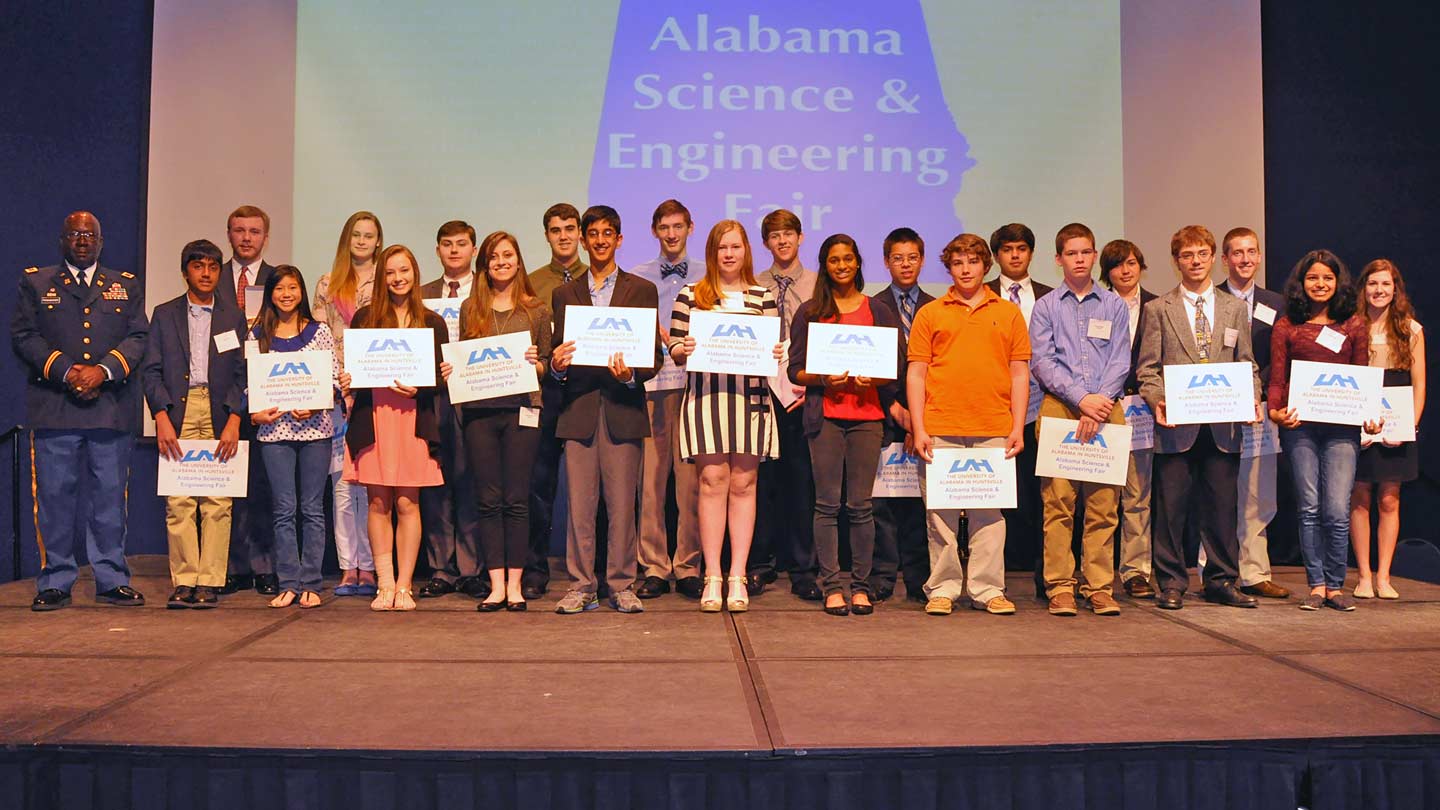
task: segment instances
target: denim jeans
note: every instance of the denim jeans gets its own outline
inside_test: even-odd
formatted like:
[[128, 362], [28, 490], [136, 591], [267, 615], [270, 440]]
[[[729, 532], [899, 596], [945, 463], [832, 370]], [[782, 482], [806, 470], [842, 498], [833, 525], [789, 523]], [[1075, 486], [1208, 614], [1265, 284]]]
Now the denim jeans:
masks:
[[881, 448], [883, 425], [881, 421], [853, 421], [824, 418], [818, 434], [809, 439], [811, 464], [814, 473], [815, 499], [813, 533], [821, 587], [825, 593], [843, 592], [844, 586], [839, 568], [838, 518], [842, 508], [842, 484], [844, 491], [843, 509], [848, 520], [851, 555], [851, 592], [871, 594], [870, 580], [875, 534], [871, 495]]
[[[275, 566], [280, 589], [299, 593], [305, 590], [319, 592], [322, 581], [321, 569], [326, 534], [323, 507], [324, 490], [329, 480], [331, 439], [309, 441], [258, 442], [271, 490], [275, 541]], [[297, 543], [297, 507], [298, 507], [301, 543]]]
[[1280, 431], [1283, 450], [1289, 457], [1299, 513], [1300, 546], [1310, 586], [1340, 589], [1345, 581], [1350, 530], [1349, 510], [1359, 448], [1358, 430], [1354, 426], [1306, 423], [1294, 429]]

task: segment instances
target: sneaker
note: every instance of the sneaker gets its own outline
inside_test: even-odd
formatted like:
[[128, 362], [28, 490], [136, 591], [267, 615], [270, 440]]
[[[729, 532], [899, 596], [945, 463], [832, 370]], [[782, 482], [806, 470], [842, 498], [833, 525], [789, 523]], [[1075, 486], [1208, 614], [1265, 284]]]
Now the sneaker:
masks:
[[1343, 591], [1337, 591], [1332, 595], [1325, 598], [1324, 604], [1333, 609], [1346, 612], [1355, 610], [1357, 606], [1353, 597], [1349, 594]]
[[1074, 593], [1067, 591], [1058, 593], [1050, 598], [1048, 605], [1048, 611], [1051, 615], [1060, 616], [1075, 616], [1078, 612], [1077, 602]]
[[994, 597], [987, 602], [972, 601], [971, 607], [976, 610], [983, 610], [988, 613], [995, 615], [1013, 615], [1016, 611], [1015, 604], [1008, 600], [1004, 595]]
[[950, 615], [953, 610], [953, 600], [947, 597], [941, 597], [937, 596], [929, 599], [925, 606], [925, 612], [930, 615]]
[[640, 613], [644, 611], [644, 607], [638, 596], [633, 589], [627, 589], [611, 594], [608, 601], [611, 608], [622, 613]]
[[1119, 615], [1121, 611], [1120, 606], [1110, 593], [1099, 591], [1089, 595], [1089, 602], [1092, 612], [1098, 616], [1112, 616]]
[[1302, 600], [1299, 606], [1301, 610], [1316, 611], [1320, 610], [1323, 606], [1325, 602], [1324, 596], [1312, 593], [1305, 596]]
[[557, 603], [555, 612], [561, 614], [574, 614], [598, 608], [598, 601], [595, 594], [575, 590], [571, 590]]

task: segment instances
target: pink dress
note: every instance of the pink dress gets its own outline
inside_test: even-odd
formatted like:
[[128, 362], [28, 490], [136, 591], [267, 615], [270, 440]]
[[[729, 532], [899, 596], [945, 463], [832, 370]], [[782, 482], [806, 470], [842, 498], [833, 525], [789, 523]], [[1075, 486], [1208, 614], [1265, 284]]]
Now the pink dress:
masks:
[[376, 443], [360, 452], [358, 458], [352, 458], [347, 446], [345, 462], [345, 480], [362, 484], [392, 487], [419, 487], [438, 486], [444, 483], [443, 474], [436, 459], [430, 456], [427, 442], [415, 435], [417, 407], [416, 401], [401, 396], [388, 389], [378, 388], [372, 391]]

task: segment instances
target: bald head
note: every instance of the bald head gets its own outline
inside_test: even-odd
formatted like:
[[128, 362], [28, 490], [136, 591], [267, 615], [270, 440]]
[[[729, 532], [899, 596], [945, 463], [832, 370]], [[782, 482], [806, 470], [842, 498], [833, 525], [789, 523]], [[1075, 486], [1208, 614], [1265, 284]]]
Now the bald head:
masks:
[[89, 211], [76, 211], [66, 217], [62, 230], [60, 241], [61, 252], [65, 260], [77, 268], [85, 269], [95, 264], [98, 260], [103, 242], [100, 225], [97, 218]]

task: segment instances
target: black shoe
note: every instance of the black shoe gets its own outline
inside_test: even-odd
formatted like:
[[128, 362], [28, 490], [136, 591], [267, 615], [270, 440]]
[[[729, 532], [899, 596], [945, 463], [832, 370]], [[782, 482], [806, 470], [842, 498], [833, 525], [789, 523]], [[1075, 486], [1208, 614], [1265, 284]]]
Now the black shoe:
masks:
[[1258, 599], [1240, 592], [1231, 582], [1220, 586], [1206, 588], [1202, 596], [1206, 601], [1232, 607], [1243, 608], [1258, 608]]
[[220, 590], [220, 594], [229, 595], [240, 591], [252, 589], [255, 586], [253, 574], [244, 574], [242, 575], [227, 575], [224, 586]]
[[197, 609], [210, 609], [218, 607], [219, 601], [217, 589], [211, 586], [197, 586], [194, 590], [191, 607]]
[[522, 596], [527, 600], [537, 600], [541, 599], [545, 596], [547, 589], [547, 583], [522, 583]]
[[920, 604], [926, 604], [928, 600], [922, 587], [914, 590], [907, 589], [906, 594], [906, 600]]
[[883, 588], [878, 588], [873, 591], [872, 599], [876, 602], [883, 602], [888, 600], [893, 597], [894, 593], [893, 589]]
[[823, 593], [815, 581], [792, 581], [791, 590], [793, 594], [804, 600], [811, 601], [820, 601], [823, 597]]
[[497, 612], [508, 608], [508, 602], [504, 599], [496, 601], [481, 601], [476, 608], [478, 612]]
[[653, 576], [647, 576], [636, 589], [637, 596], [642, 599], [652, 599], [660, 596], [670, 591], [670, 585], [667, 580]]
[[277, 574], [254, 574], [254, 586], [257, 593], [273, 596], [279, 594], [279, 583]]
[[523, 612], [527, 610], [528, 604], [527, 602], [522, 600], [517, 602], [507, 600], [505, 604], [505, 609], [510, 612]]
[[676, 580], [675, 587], [676, 592], [685, 597], [698, 600], [701, 596], [703, 591], [703, 582], [700, 576], [687, 576]]
[[195, 600], [196, 592], [196, 588], [189, 586], [177, 586], [168, 599], [166, 604], [167, 609], [188, 609]]
[[33, 600], [31, 607], [32, 611], [52, 611], [68, 606], [71, 602], [70, 593], [51, 588], [40, 591]]
[[833, 606], [826, 604], [822, 604], [822, 608], [825, 613], [836, 616], [848, 616], [850, 612], [850, 606], [846, 601], [841, 601], [840, 604]]
[[434, 598], [444, 596], [454, 592], [455, 587], [452, 583], [436, 578], [432, 578], [418, 591], [416, 595], [421, 598]]
[[118, 606], [132, 607], [143, 606], [145, 602], [144, 596], [128, 585], [123, 585], [102, 593], [97, 593], [95, 598], [97, 602], [106, 603]]
[[1177, 589], [1167, 588], [1162, 590], [1156, 598], [1156, 604], [1159, 608], [1167, 610], [1178, 610], [1183, 608], [1183, 593]]
[[850, 608], [852, 613], [856, 615], [869, 615], [873, 614], [875, 609], [873, 602], [855, 602], [852, 594]]
[[755, 574], [745, 576], [745, 582], [748, 596], [754, 597], [760, 594], [765, 590], [767, 583], [766, 579], [763, 575]]
[[466, 579], [463, 583], [457, 582], [456, 589], [468, 596], [477, 599], [483, 599], [489, 595], [492, 589], [488, 581], [479, 577], [471, 577]]

